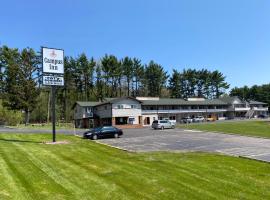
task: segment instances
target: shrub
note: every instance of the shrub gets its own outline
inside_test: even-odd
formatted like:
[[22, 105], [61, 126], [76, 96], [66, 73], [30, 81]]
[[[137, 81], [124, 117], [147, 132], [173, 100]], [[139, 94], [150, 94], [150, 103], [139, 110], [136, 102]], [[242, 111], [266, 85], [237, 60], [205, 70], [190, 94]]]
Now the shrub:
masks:
[[23, 120], [22, 112], [19, 111], [9, 110], [5, 108], [0, 104], [0, 124], [3, 125], [8, 125], [15, 126], [21, 123]]

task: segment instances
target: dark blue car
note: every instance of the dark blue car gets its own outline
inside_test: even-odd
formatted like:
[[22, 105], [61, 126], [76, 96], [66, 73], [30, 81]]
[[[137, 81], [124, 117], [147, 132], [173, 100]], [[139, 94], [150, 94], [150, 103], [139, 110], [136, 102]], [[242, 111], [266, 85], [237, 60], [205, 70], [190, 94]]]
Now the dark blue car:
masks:
[[112, 126], [105, 126], [101, 127], [95, 128], [89, 130], [84, 133], [83, 138], [88, 139], [96, 140], [100, 138], [113, 138], [111, 137], [117, 138], [122, 135], [123, 135], [123, 131], [122, 130]]

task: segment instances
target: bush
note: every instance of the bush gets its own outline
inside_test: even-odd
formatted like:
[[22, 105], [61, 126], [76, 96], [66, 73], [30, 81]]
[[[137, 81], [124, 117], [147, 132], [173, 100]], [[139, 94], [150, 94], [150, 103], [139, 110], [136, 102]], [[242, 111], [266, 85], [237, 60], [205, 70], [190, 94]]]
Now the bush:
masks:
[[8, 125], [15, 126], [21, 123], [23, 120], [22, 112], [18, 111], [9, 110], [5, 108], [1, 105], [0, 108], [0, 124], [3, 125]]

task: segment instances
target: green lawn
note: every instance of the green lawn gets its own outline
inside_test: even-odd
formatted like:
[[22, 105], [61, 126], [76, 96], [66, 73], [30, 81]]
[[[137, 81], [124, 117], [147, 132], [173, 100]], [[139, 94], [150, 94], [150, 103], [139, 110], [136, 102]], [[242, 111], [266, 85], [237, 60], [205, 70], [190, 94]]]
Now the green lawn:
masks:
[[83, 140], [73, 136], [58, 136], [58, 139], [69, 141], [71, 144], [56, 145], [40, 144], [41, 141], [47, 141], [51, 140], [51, 135], [26, 135], [0, 134], [0, 199], [16, 199], [20, 200], [29, 199], [37, 200], [46, 199], [76, 199], [80, 200], [87, 199], [132, 199], [136, 200], [141, 199], [244, 199], [270, 199], [270, 164], [247, 159], [204, 153], [145, 153], [141, 154], [129, 153], [104, 146], [88, 140]]
[[179, 127], [181, 128], [194, 129], [206, 131], [214, 131], [226, 133], [231, 133], [244, 135], [253, 136], [265, 137], [270, 138], [270, 122], [268, 121], [236, 121], [234, 122], [222, 122], [204, 123], [200, 123], [185, 125], [180, 125]]

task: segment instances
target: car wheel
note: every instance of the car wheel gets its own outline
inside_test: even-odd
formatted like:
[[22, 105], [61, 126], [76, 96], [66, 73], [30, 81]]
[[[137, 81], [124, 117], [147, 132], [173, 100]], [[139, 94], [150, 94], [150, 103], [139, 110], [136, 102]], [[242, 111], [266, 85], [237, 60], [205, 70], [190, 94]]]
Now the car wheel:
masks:
[[118, 133], [115, 133], [114, 136], [114, 138], [118, 138], [119, 137]]
[[174, 125], [170, 128], [175, 129], [175, 126]]
[[161, 126], [161, 130], [164, 130], [164, 126]]
[[92, 140], [97, 140], [98, 139], [97, 135], [93, 135], [92, 138]]

